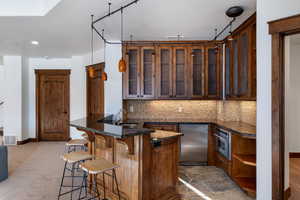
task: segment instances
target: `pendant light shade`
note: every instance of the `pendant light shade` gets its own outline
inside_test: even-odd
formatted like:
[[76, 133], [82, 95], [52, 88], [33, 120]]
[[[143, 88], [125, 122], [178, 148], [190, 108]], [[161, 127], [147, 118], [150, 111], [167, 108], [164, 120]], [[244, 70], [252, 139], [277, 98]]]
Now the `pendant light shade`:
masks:
[[126, 62], [122, 57], [119, 62], [119, 72], [126, 72], [127, 68], [126, 66]]
[[[123, 57], [123, 54], [122, 57], [119, 61], [119, 67], [118, 65], [119, 71], [120, 72], [126, 72], [127, 68], [126, 66], [126, 62]], [[121, 8], [121, 41], [123, 44], [123, 8]]]
[[107, 74], [104, 70], [101, 75], [101, 79], [104, 81], [107, 81]]
[[94, 68], [93, 67], [89, 67], [88, 69], [88, 73], [90, 78], [95, 78], [96, 74], [96, 72]]

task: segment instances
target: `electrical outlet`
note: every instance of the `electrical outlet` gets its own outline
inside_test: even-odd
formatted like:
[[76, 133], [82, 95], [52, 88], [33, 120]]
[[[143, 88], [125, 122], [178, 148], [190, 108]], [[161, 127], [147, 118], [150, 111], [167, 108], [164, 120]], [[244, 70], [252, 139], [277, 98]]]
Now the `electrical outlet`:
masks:
[[134, 108], [133, 105], [130, 105], [129, 110], [129, 112], [133, 113], [134, 112]]
[[183, 107], [178, 107], [178, 112], [183, 112]]

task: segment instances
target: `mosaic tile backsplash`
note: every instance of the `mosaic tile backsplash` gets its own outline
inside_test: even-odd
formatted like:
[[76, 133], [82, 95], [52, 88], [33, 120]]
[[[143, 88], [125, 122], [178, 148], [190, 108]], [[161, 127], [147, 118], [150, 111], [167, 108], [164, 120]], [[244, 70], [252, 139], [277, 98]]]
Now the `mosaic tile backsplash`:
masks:
[[193, 119], [220, 120], [225, 121], [238, 121], [254, 125], [256, 125], [256, 101], [217, 101], [211, 100], [207, 101], [199, 100], [190, 100], [192, 101], [185, 100], [145, 101], [129, 100], [124, 102], [124, 108], [126, 115], [127, 120], [128, 119], [180, 119], [184, 120]]

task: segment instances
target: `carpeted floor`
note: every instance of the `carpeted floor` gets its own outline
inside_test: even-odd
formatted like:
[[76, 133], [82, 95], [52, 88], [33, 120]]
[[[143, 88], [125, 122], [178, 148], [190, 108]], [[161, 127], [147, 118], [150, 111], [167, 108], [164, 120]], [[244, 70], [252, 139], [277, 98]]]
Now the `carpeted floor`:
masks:
[[[31, 143], [20, 146], [13, 147], [9, 147], [9, 179], [0, 183], [0, 200], [55, 200], [57, 197], [63, 167], [63, 163], [60, 159], [60, 155], [64, 152], [64, 143], [50, 142], [43, 142], [41, 143]], [[214, 167], [180, 167], [180, 184], [178, 188], [183, 197], [183, 200], [251, 200], [251, 198], [247, 197], [230, 179], [222, 170]], [[71, 199], [67, 196], [60, 199]]]

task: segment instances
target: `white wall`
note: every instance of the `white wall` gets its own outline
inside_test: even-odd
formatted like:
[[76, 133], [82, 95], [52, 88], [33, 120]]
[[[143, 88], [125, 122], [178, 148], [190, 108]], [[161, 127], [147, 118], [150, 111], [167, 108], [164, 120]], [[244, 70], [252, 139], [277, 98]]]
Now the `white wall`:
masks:
[[[4, 85], [5, 87], [4, 80], [4, 68], [3, 63], [0, 63], [0, 102], [4, 101]], [[3, 127], [4, 119], [4, 112], [3, 114], [4, 110], [4, 105], [3, 105], [1, 106], [0, 107], [0, 127]]]
[[16, 136], [18, 141], [22, 140], [22, 63], [21, 56], [4, 56], [3, 60], [4, 68], [4, 78], [5, 84], [4, 89], [5, 99], [4, 114], [4, 136]]
[[257, 92], [257, 200], [272, 200], [272, 141], [271, 120], [272, 114], [271, 107], [271, 37], [268, 33], [268, 26], [267, 22], [281, 18], [286, 17], [300, 13], [300, 1], [294, 0], [258, 0], [257, 3], [257, 87], [258, 85]]
[[[23, 91], [27, 90], [28, 94], [28, 101], [26, 110], [27, 112], [23, 114], [23, 120], [28, 119], [28, 128], [27, 133], [22, 134], [24, 135], [23, 139], [36, 137], [36, 125], [35, 104], [36, 106], [35, 91], [36, 86], [35, 81], [35, 76], [34, 69], [71, 69], [70, 84], [70, 119], [72, 120], [84, 117], [86, 112], [86, 107], [85, 100], [86, 102], [85, 87], [85, 74], [82, 57], [78, 56], [70, 58], [51, 59], [37, 58], [29, 58], [27, 71], [27, 75], [28, 87], [24, 87]], [[70, 134], [72, 138], [76, 138], [80, 135], [75, 129], [71, 128]]]
[[121, 45], [107, 45], [106, 50], [106, 65], [105, 70], [108, 75], [108, 79], [105, 83], [105, 113], [109, 113], [116, 114], [123, 108], [122, 101], [122, 75], [123, 74], [118, 71], [118, 63], [122, 55]]

